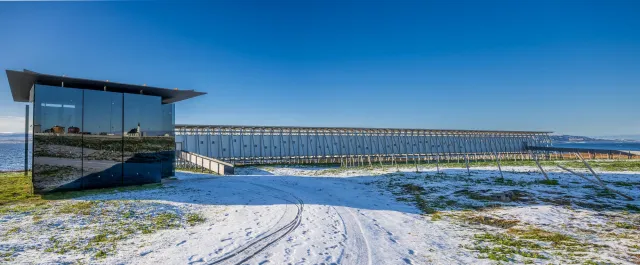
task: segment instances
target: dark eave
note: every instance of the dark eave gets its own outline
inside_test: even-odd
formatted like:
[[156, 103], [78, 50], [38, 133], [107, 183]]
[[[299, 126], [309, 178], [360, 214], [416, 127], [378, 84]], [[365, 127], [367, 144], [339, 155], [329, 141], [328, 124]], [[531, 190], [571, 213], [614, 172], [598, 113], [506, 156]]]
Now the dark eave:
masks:
[[190, 90], [175, 90], [148, 86], [127, 84], [99, 80], [95, 80], [43, 74], [27, 70], [21, 71], [6, 70], [7, 76], [14, 101], [19, 102], [30, 102], [30, 91], [33, 84], [37, 84], [53, 86], [61, 86], [64, 82], [64, 87], [94, 90], [104, 90], [105, 86], [107, 91], [134, 94], [141, 94], [161, 97], [163, 104], [173, 103], [206, 94], [207, 93]]

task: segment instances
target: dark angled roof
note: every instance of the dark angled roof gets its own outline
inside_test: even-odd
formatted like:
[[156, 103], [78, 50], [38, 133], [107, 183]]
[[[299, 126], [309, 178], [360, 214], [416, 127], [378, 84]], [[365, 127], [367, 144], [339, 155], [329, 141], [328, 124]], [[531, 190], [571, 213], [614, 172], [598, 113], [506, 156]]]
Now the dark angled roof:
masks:
[[33, 84], [38, 84], [54, 86], [61, 86], [64, 81], [64, 87], [94, 90], [103, 90], [106, 85], [107, 91], [134, 94], [141, 94], [156, 96], [161, 96], [163, 104], [173, 103], [205, 94], [204, 92], [197, 92], [193, 90], [176, 90], [147, 86], [118, 83], [101, 80], [95, 80], [43, 74], [27, 70], [21, 71], [6, 70], [7, 76], [14, 101], [19, 102], [30, 102], [30, 91]]

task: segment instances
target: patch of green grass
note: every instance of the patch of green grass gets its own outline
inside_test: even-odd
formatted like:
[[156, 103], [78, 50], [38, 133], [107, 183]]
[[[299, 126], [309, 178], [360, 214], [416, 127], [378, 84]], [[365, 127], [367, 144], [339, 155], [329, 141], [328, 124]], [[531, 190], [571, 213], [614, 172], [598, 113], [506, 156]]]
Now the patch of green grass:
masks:
[[190, 213], [186, 215], [186, 221], [188, 225], [192, 226], [202, 223], [206, 220], [203, 216], [197, 213]]
[[640, 207], [635, 205], [629, 204], [628, 203], [625, 207], [626, 209], [631, 211], [640, 212]]
[[432, 208], [426, 200], [419, 194], [414, 194], [414, 200], [416, 204], [417, 207], [425, 214], [431, 214], [436, 213], [436, 209]]
[[492, 260], [499, 261], [510, 262], [514, 260], [514, 256], [517, 255], [527, 258], [540, 259], [548, 259], [547, 257], [538, 252], [533, 251], [529, 251], [518, 248], [507, 247], [503, 246], [497, 246], [493, 247], [478, 247], [474, 249], [487, 256], [479, 256], [479, 258], [486, 258]]
[[5, 233], [5, 237], [6, 236], [17, 233], [21, 231], [20, 227], [14, 227], [10, 229]]
[[165, 212], [151, 217], [151, 222], [153, 226], [153, 230], [175, 228], [180, 226], [179, 223], [180, 219], [178, 215], [174, 213], [170, 212]]
[[524, 239], [529, 239], [552, 243], [554, 245], [574, 245], [577, 243], [576, 239], [570, 236], [566, 235], [560, 233], [547, 231], [539, 228], [530, 227], [526, 229], [518, 229], [512, 228], [507, 231], [509, 234], [516, 235]]
[[51, 236], [48, 241], [52, 243], [53, 244], [49, 247], [45, 248], [44, 252], [51, 252], [59, 254], [64, 254], [69, 252], [73, 250], [77, 250], [78, 248], [78, 242], [75, 240], [65, 242], [56, 238], [55, 236]]
[[476, 223], [502, 228], [510, 228], [515, 226], [520, 222], [519, 220], [509, 219], [504, 219], [495, 217], [485, 216], [481, 216], [480, 215], [476, 216], [464, 217], [464, 220], [470, 223]]
[[509, 186], [523, 186], [527, 184], [526, 182], [517, 182], [513, 180], [509, 179], [505, 179], [501, 177], [494, 179], [494, 183], [498, 185]]
[[601, 190], [596, 193], [596, 196], [600, 198], [604, 198], [615, 199], [617, 195], [614, 193], [606, 189], [599, 189]]
[[36, 201], [40, 199], [40, 195], [34, 195], [32, 191], [33, 188], [31, 178], [31, 172], [28, 172], [28, 176], [24, 176], [24, 172], [0, 172], [0, 206], [1, 206], [16, 202], [27, 202], [32, 200]]
[[448, 206], [453, 206], [457, 204], [458, 202], [454, 200], [446, 200], [444, 203]]
[[497, 193], [493, 193], [477, 191], [465, 190], [460, 190], [453, 193], [456, 194], [464, 195], [471, 199], [478, 201], [496, 201], [500, 202], [503, 201], [507, 202], [509, 201], [513, 202], [518, 201], [527, 201], [526, 197], [529, 195], [526, 191], [514, 190]]
[[[608, 161], [596, 160], [587, 160], [590, 166], [596, 170], [607, 171], [640, 171], [640, 160], [612, 160]], [[572, 161], [541, 161], [541, 164], [549, 166], [555, 166], [559, 163], [567, 167], [572, 168], [586, 169], [586, 166], [580, 161], [574, 160]]]
[[624, 229], [634, 229], [637, 227], [633, 224], [624, 222], [616, 222], [615, 225], [616, 227]]
[[605, 234], [606, 237], [608, 237], [620, 239], [632, 239], [632, 236], [628, 233], [616, 233], [613, 232]]
[[545, 180], [540, 180], [536, 181], [536, 183], [546, 185], [559, 185], [558, 180], [554, 179], [543, 179]]
[[96, 259], [101, 259], [106, 258], [107, 254], [107, 252], [103, 250], [100, 250], [98, 251], [94, 254], [94, 256]]
[[592, 260], [588, 260], [581, 264], [586, 265], [605, 265], [614, 264], [614, 263], [602, 261]]
[[99, 194], [110, 194], [118, 192], [123, 192], [134, 191], [155, 189], [159, 188], [163, 188], [162, 184], [158, 183], [154, 183], [152, 184], [148, 184], [132, 186], [116, 187], [112, 188], [96, 189], [76, 191], [56, 192], [42, 195], [42, 198], [46, 200], [59, 200], [70, 199]]
[[[14, 255], [14, 251], [1, 251], [0, 249], [0, 258], [6, 262], [14, 261], [13, 260], [12, 256]], [[6, 263], [8, 264], [10, 263]]]
[[81, 202], [69, 203], [65, 204], [58, 209], [58, 212], [64, 214], [90, 215], [95, 207], [98, 205], [98, 201], [79, 201]]
[[35, 214], [47, 209], [51, 207], [46, 201], [40, 201], [35, 200], [27, 202], [11, 203], [0, 207], [0, 214], [5, 213], [16, 213], [31, 214]]
[[89, 240], [89, 243], [100, 243], [107, 242], [107, 234], [105, 233], [100, 233]]
[[154, 232], [154, 231], [151, 226], [145, 225], [143, 226], [141, 226], [137, 229], [140, 230], [142, 234], [150, 234]]
[[411, 194], [421, 194], [426, 190], [421, 186], [420, 186], [413, 184], [404, 184], [401, 186], [404, 192]]
[[538, 250], [543, 248], [541, 246], [535, 243], [523, 240], [516, 239], [515, 237], [504, 234], [492, 234], [487, 233], [483, 234], [477, 235], [474, 237], [480, 242], [489, 242], [495, 245], [490, 247], [484, 246], [478, 246], [474, 249], [487, 256], [480, 256], [480, 258], [487, 258], [492, 260], [509, 262], [513, 260], [515, 255], [517, 255], [528, 258], [541, 259], [547, 259], [547, 257], [535, 251], [530, 251], [530, 249]]
[[529, 241], [517, 239], [516, 237], [506, 234], [499, 233], [495, 234], [485, 233], [483, 234], [475, 235], [474, 238], [482, 242], [489, 242], [498, 245], [519, 248], [535, 249], [538, 250], [543, 248], [539, 244]]
[[636, 185], [639, 185], [639, 183], [634, 183], [618, 181], [614, 181], [616, 182], [612, 182], [615, 186], [628, 187], [632, 187]]
[[597, 203], [586, 201], [576, 200], [572, 202], [577, 206], [596, 211], [602, 211], [608, 209], [609, 209], [613, 206], [607, 204]]
[[129, 210], [130, 211], [127, 211], [124, 213], [122, 215], [123, 218], [132, 218], [134, 214], [134, 212]]
[[531, 251], [545, 249], [540, 244], [526, 240], [522, 240], [510, 235], [501, 233], [494, 234], [488, 233], [482, 233], [484, 234], [479, 234], [474, 237], [479, 243], [490, 243], [492, 246], [477, 246], [472, 249], [479, 251], [482, 255], [478, 258], [485, 258], [497, 261], [509, 262], [513, 262], [516, 255], [524, 258], [541, 259], [547, 259], [549, 258], [536, 251]]

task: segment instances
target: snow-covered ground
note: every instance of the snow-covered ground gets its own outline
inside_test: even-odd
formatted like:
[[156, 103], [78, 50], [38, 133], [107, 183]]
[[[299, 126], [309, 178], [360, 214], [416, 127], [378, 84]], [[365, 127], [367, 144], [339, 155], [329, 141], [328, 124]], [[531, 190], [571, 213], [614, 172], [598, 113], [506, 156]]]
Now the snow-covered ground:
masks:
[[[159, 188], [101, 194], [54, 202], [31, 209], [17, 209], [0, 213], [0, 259], [13, 264], [89, 263], [120, 264], [488, 264], [499, 262], [557, 264], [596, 262], [631, 264], [640, 262], [640, 172], [598, 172], [608, 186], [636, 198], [630, 202], [577, 177], [555, 170], [548, 175], [559, 184], [537, 182], [545, 178], [533, 167], [505, 167], [502, 181], [496, 168], [472, 168], [470, 177], [465, 169], [444, 169], [439, 175], [434, 168], [398, 168], [351, 168], [299, 167], [257, 167], [239, 168], [234, 176], [215, 176], [191, 173], [177, 173], [177, 180], [168, 181]], [[193, 216], [204, 217], [204, 221], [191, 222]]]

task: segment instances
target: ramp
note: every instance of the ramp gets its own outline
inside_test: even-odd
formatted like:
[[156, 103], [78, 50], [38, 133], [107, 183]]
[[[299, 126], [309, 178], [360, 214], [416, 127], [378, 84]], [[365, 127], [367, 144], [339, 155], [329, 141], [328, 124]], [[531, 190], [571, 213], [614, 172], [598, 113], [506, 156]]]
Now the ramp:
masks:
[[209, 170], [217, 173], [220, 175], [234, 175], [234, 165], [212, 158], [189, 152], [185, 151], [177, 150], [176, 152], [176, 156], [178, 160], [189, 163], [203, 169]]

